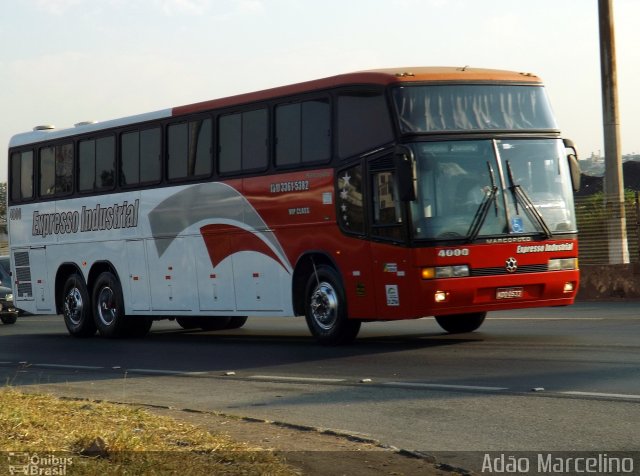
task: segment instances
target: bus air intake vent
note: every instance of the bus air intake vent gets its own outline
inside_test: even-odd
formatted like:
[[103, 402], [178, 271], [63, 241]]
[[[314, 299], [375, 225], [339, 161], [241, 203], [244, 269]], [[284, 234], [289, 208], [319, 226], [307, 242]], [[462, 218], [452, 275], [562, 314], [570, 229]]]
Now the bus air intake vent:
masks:
[[17, 288], [17, 294], [16, 299], [28, 299], [33, 298], [32, 284], [32, 280], [30, 267], [29, 252], [14, 252], [14, 259], [16, 272]]
[[385, 158], [378, 159], [370, 162], [369, 167], [371, 171], [381, 171], [392, 170], [394, 167], [393, 157], [383, 157]]
[[472, 269], [470, 274], [475, 277], [484, 276], [490, 276], [512, 274], [535, 273], [548, 271], [548, 267], [547, 264], [538, 264], [534, 265], [526, 265], [518, 266], [517, 270], [513, 273], [509, 273], [505, 267], [480, 268]]

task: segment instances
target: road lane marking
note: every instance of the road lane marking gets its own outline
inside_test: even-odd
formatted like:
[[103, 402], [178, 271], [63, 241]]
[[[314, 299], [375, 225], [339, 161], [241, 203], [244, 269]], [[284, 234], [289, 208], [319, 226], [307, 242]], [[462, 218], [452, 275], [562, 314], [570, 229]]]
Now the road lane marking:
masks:
[[323, 383], [337, 383], [346, 381], [346, 379], [324, 378], [299, 377], [281, 376], [258, 375], [248, 376], [249, 379], [262, 380], [268, 380], [300, 382]]
[[595, 392], [569, 391], [562, 392], [558, 392], [565, 395], [582, 396], [602, 397], [611, 398], [636, 399], [640, 400], [640, 395], [626, 394], [607, 393]]
[[103, 369], [106, 367], [98, 366], [72, 365], [54, 364], [42, 363], [35, 363], [30, 365], [35, 367], [52, 368], [68, 369], [75, 370], [98, 370]]
[[590, 317], [487, 317], [486, 320], [539, 320], [567, 320], [574, 321], [579, 320], [594, 321], [598, 321], [603, 320], [606, 318]]
[[124, 368], [122, 370], [132, 373], [156, 374], [173, 375], [187, 375], [185, 376], [194, 375], [206, 375], [208, 372], [184, 371], [171, 370], [159, 369], [138, 369], [134, 368], [130, 369]]
[[385, 382], [384, 385], [400, 387], [421, 388], [443, 389], [462, 390], [470, 390], [493, 391], [502, 391], [509, 389], [505, 387], [477, 386], [461, 385], [437, 384], [421, 383], [407, 382]]

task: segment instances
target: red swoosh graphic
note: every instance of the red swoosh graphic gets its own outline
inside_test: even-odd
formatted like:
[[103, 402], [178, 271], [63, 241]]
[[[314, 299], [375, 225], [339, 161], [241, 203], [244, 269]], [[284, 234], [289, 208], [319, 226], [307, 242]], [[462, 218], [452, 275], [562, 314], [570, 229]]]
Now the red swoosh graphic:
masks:
[[287, 268], [280, 258], [275, 254], [271, 248], [255, 234], [251, 232], [235, 226], [226, 224], [210, 224], [200, 228], [209, 255], [214, 268], [227, 257], [235, 253], [242, 251], [254, 251], [270, 257], [276, 261], [287, 271]]

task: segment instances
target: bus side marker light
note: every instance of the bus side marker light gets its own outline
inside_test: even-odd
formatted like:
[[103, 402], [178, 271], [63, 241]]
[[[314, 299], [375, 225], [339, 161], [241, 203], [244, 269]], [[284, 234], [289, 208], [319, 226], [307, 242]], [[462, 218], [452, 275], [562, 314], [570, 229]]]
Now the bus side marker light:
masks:
[[444, 291], [436, 291], [434, 295], [434, 299], [436, 303], [439, 303], [444, 302], [447, 300], [448, 296], [448, 292]]

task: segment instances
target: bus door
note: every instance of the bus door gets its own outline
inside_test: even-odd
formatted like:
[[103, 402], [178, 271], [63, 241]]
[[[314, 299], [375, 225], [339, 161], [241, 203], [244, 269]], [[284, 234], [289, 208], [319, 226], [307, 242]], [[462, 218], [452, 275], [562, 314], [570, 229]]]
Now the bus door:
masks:
[[378, 314], [392, 317], [400, 317], [407, 314], [402, 310], [410, 304], [409, 275], [410, 255], [409, 250], [406, 246], [402, 246], [406, 240], [404, 209], [403, 205], [398, 198], [394, 168], [391, 155], [371, 160], [368, 167], [369, 185], [368, 201], [369, 205], [369, 232], [371, 239], [371, 253], [375, 286], [376, 310]]

